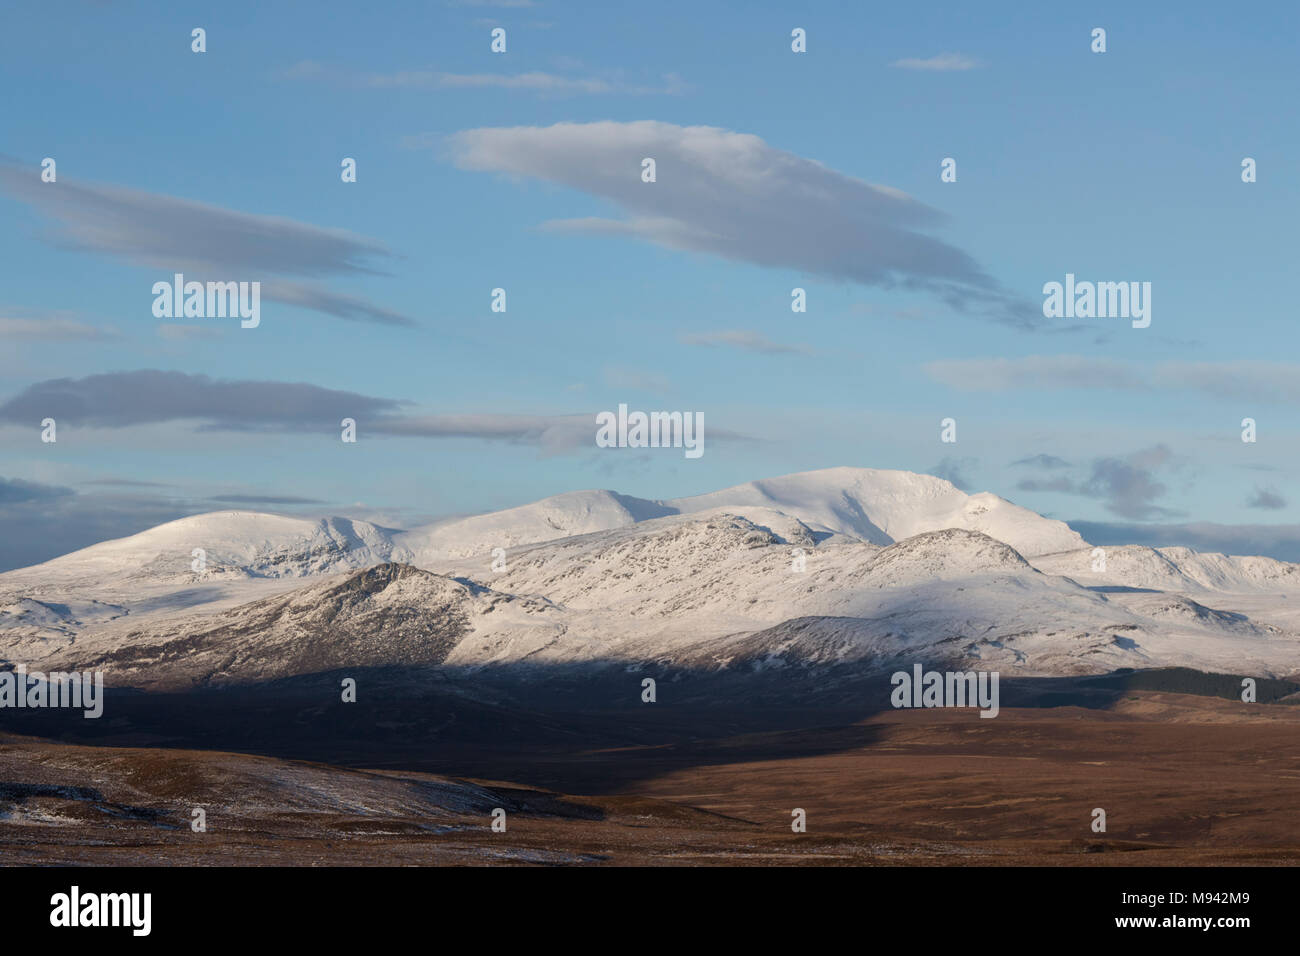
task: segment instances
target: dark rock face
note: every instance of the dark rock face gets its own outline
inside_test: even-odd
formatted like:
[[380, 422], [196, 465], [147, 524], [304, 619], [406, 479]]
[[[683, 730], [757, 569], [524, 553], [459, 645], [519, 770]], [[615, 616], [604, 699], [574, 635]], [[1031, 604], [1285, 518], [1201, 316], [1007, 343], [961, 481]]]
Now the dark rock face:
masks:
[[173, 687], [265, 681], [293, 675], [360, 667], [426, 666], [440, 664], [468, 630], [467, 608], [476, 598], [468, 587], [458, 581], [404, 565], [386, 563], [286, 595], [257, 601], [217, 616], [180, 621], [177, 634], [133, 633], [123, 648], [88, 660], [69, 655], [79, 670], [102, 670], [112, 675], [112, 683], [148, 687]]

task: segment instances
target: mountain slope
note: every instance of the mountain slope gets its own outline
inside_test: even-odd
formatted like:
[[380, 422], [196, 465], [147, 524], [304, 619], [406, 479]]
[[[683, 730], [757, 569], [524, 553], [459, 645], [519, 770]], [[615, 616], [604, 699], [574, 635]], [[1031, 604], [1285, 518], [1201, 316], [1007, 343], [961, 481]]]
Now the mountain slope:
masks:
[[142, 686], [256, 682], [347, 667], [417, 666], [439, 664], [469, 631], [468, 616], [478, 597], [476, 587], [405, 565], [386, 563], [300, 588], [285, 595], [264, 598], [218, 614], [168, 618], [164, 625], [131, 630], [114, 647], [90, 640], [80, 641], [63, 653], [81, 669], [112, 672], [115, 682]]
[[60, 644], [12, 643], [8, 653], [48, 669], [102, 669], [110, 683], [176, 688], [209, 683], [248, 683], [347, 668], [444, 668], [462, 675], [488, 670], [545, 686], [553, 671], [661, 673], [666, 668], [698, 672], [850, 667], [872, 673], [914, 660], [992, 669], [1023, 676], [1102, 673], [1121, 667], [1183, 666], [1277, 677], [1300, 670], [1300, 641], [1295, 634], [1185, 597], [1145, 592], [1112, 595], [1036, 569], [1011, 547], [980, 533], [957, 529], [928, 532], [882, 548], [846, 535], [821, 536], [779, 512], [754, 509], [750, 519], [722, 511], [657, 518], [626, 527], [519, 548], [499, 574], [472, 557], [449, 563], [437, 573], [392, 562], [311, 582], [293, 591], [215, 610], [118, 617], [86, 629]]
[[510, 548], [571, 536], [629, 526], [639, 521], [669, 513], [661, 504], [604, 490], [565, 493], [515, 508], [426, 526], [395, 535], [393, 558], [422, 566], [433, 561], [489, 553], [495, 548]]
[[1042, 570], [1057, 574], [1068, 575], [1087, 585], [1186, 592], [1209, 591], [1237, 593], [1286, 591], [1300, 587], [1300, 565], [1258, 556], [1232, 556], [1215, 553], [1202, 553], [1181, 547], [1152, 548], [1138, 545], [1098, 548], [1104, 556], [1104, 568], [1091, 549], [1060, 553], [1036, 558], [1034, 564]]
[[834, 468], [753, 482], [700, 496], [664, 501], [641, 499], [604, 490], [570, 492], [506, 510], [399, 531], [348, 518], [330, 517], [316, 520], [244, 511], [221, 511], [179, 519], [129, 537], [100, 543], [30, 568], [0, 574], [0, 591], [29, 584], [101, 584], [107, 579], [131, 579], [139, 582], [198, 577], [192, 570], [195, 548], [204, 550], [206, 580], [229, 574], [258, 578], [280, 578], [336, 573], [392, 560], [429, 568], [441, 561], [629, 526], [666, 516], [726, 509], [742, 517], [758, 507], [764, 515], [781, 513], [819, 532], [834, 532], [883, 546], [926, 531], [957, 528], [982, 532], [1028, 555], [1084, 548], [1087, 543], [1064, 525], [989, 494], [967, 495], [942, 479], [906, 472], [851, 468]]
[[[186, 519], [0, 577], [0, 652], [5, 660], [46, 668], [103, 669], [109, 683], [148, 686], [259, 682], [341, 668], [438, 668], [459, 674], [495, 671], [537, 675], [549, 668], [693, 670], [849, 667], [872, 670], [910, 659], [987, 667], [1024, 675], [1099, 673], [1120, 667], [1176, 666], [1277, 677], [1300, 672], [1300, 602], [1287, 599], [1300, 583], [1298, 566], [1263, 559], [1202, 555], [1184, 549], [1108, 548], [1106, 572], [1091, 572], [1092, 551], [1068, 528], [991, 495], [967, 496], [939, 478], [895, 472], [835, 469], [755, 482], [696, 498], [657, 502], [597, 491], [558, 496], [520, 508], [401, 532], [347, 519], [306, 520], [232, 511]], [[208, 569], [196, 573], [189, 564], [194, 547], [206, 549]]]
[[108, 577], [143, 581], [194, 576], [195, 549], [201, 549], [205, 575], [235, 574], [262, 577], [296, 577], [365, 567], [388, 558], [395, 532], [363, 521], [337, 517], [315, 520], [244, 511], [220, 511], [178, 519], [128, 537], [99, 543], [29, 568], [0, 574], [0, 585], [16, 586], [28, 581], [48, 583], [101, 582]]

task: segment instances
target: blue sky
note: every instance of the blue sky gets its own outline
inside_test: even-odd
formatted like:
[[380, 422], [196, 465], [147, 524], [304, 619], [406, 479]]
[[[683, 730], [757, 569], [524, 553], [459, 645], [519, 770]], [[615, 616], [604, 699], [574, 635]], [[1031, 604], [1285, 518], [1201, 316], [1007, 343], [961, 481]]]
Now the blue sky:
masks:
[[[234, 505], [300, 514], [341, 513], [401, 526], [597, 486], [651, 498], [699, 493], [759, 477], [845, 464], [932, 472], [1082, 525], [1090, 541], [1164, 540], [1176, 525], [1191, 545], [1294, 557], [1299, 367], [1291, 353], [1298, 147], [1293, 111], [1298, 12], [1282, 2], [1228, 13], [1212, 4], [969, 5], [485, 3], [425, 3], [11, 4], [0, 40], [0, 74], [8, 91], [0, 135], [0, 538], [0, 567], [16, 566], [180, 515]], [[151, 284], [187, 267], [192, 277], [280, 284], [255, 330], [224, 318], [155, 319]], [[1152, 325], [1134, 330], [1125, 319], [1043, 319], [1041, 286], [1069, 273], [1091, 280], [1152, 283]], [[703, 412], [706, 453], [594, 447], [594, 415], [618, 406]], [[338, 412], [356, 406], [359, 442], [339, 442]], [[641, 183], [639, 157], [659, 152], [657, 183]], [[39, 441], [45, 405], [60, 424], [57, 443]], [[957, 443], [940, 443], [940, 419], [957, 419]], [[340, 182], [341, 158], [357, 159], [357, 183]], [[790, 312], [793, 287], [807, 289], [808, 312]], [[1258, 442], [1240, 441], [1242, 418], [1257, 419]], [[494, 287], [507, 289], [508, 312], [489, 311]], [[790, 51], [792, 28], [807, 30], [807, 53]], [[1092, 28], [1107, 29], [1107, 52], [1090, 51]], [[57, 160], [57, 182], [40, 182], [42, 158]], [[939, 181], [944, 157], [957, 159], [957, 182]], [[1258, 182], [1241, 182], [1242, 158], [1257, 160]], [[490, 52], [493, 28], [506, 29], [507, 53]], [[191, 52], [192, 28], [206, 29], [207, 52]]]

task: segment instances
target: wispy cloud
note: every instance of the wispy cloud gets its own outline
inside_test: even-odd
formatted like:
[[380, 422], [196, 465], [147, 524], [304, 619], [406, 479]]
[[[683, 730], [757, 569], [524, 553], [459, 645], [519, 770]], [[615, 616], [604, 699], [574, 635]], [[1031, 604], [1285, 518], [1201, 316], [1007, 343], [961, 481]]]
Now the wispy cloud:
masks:
[[966, 473], [978, 465], [978, 460], [973, 458], [946, 457], [930, 469], [930, 474], [948, 481], [960, 490], [970, 491], [972, 484]]
[[19, 479], [7, 479], [0, 476], [0, 506], [24, 502], [39, 501], [68, 496], [74, 494], [73, 489]]
[[210, 497], [206, 500], [216, 503], [229, 504], [268, 505], [292, 505], [321, 504], [326, 503], [320, 499], [286, 495], [225, 494]]
[[5, 317], [0, 309], [0, 341], [20, 342], [41, 341], [100, 341], [121, 338], [120, 332], [113, 328], [102, 328], [66, 317], [66, 313], [46, 313], [40, 316]]
[[98, 486], [121, 487], [167, 487], [164, 483], [142, 480], [115, 478], [101, 478], [88, 480], [80, 483], [85, 485]]
[[963, 54], [955, 53], [943, 53], [926, 58], [905, 58], [892, 62], [891, 66], [904, 69], [926, 71], [964, 71], [974, 69], [982, 65], [978, 60]]
[[47, 416], [72, 425], [95, 428], [117, 428], [168, 421], [191, 421], [208, 423], [210, 427], [238, 428], [316, 425], [337, 428], [341, 418], [382, 415], [394, 412], [404, 403], [301, 383], [215, 380], [207, 376], [160, 370], [140, 370], [43, 381], [32, 385], [0, 404], [0, 422], [29, 425]]
[[[535, 446], [545, 455], [562, 455], [594, 448], [595, 413], [568, 415], [520, 415], [484, 413], [469, 414], [388, 417], [376, 420], [367, 427], [370, 432], [395, 436], [438, 438], [467, 438]], [[754, 441], [751, 436], [728, 429], [710, 426], [707, 433], [709, 441]]]
[[1078, 493], [1076, 483], [1070, 478], [1063, 476], [1058, 476], [1053, 478], [1039, 479], [1023, 479], [1016, 484], [1017, 489], [1023, 491], [1040, 492]]
[[1287, 500], [1273, 487], [1257, 487], [1246, 502], [1247, 507], [1268, 510], [1281, 510], [1287, 508]]
[[660, 85], [636, 84], [596, 77], [569, 77], [551, 73], [537, 72], [514, 74], [483, 73], [477, 74], [458, 74], [422, 71], [369, 76], [364, 79], [365, 85], [378, 88], [407, 87], [434, 89], [482, 89], [486, 88], [524, 90], [541, 93], [570, 94], [680, 95], [689, 88], [676, 74], [666, 74]]
[[[607, 199], [625, 211], [622, 219], [588, 217], [545, 223], [553, 231], [635, 238], [676, 249], [882, 287], [919, 291], [938, 296], [954, 309], [976, 312], [1024, 328], [1042, 325], [1041, 309], [1009, 295], [966, 253], [922, 232], [943, 223], [944, 215], [893, 188], [875, 185], [771, 146], [758, 137], [713, 127], [684, 127], [656, 121], [563, 123], [547, 127], [480, 128], [456, 133], [447, 140], [453, 160], [460, 168], [544, 180]], [[657, 182], [642, 182], [642, 160], [649, 156], [657, 162]]]
[[338, 293], [314, 285], [278, 280], [263, 283], [263, 295], [270, 299], [297, 306], [347, 320], [397, 326], [413, 326], [417, 324], [413, 319], [401, 313], [377, 305], [359, 297]]
[[634, 82], [618, 71], [603, 75], [574, 76], [542, 71], [515, 73], [484, 72], [480, 73], [457, 73], [428, 69], [401, 70], [387, 73], [363, 73], [315, 61], [301, 61], [283, 71], [281, 75], [288, 79], [317, 80], [355, 87], [374, 89], [451, 90], [493, 89], [514, 90], [550, 95], [681, 95], [689, 90], [689, 85], [676, 73], [664, 73], [656, 82]]
[[1011, 463], [1013, 467], [1033, 467], [1048, 470], [1070, 467], [1068, 462], [1056, 456], [1041, 453], [1017, 460]]
[[758, 332], [750, 330], [724, 330], [724, 331], [684, 334], [679, 338], [683, 344], [707, 347], [728, 347], [743, 351], [767, 354], [799, 354], [808, 355], [813, 353], [811, 347], [805, 345], [776, 343]]
[[624, 366], [608, 366], [601, 371], [605, 384], [611, 387], [636, 391], [643, 391], [659, 394], [667, 393], [671, 388], [671, 382], [664, 376], [655, 372], [648, 372]]
[[[362, 435], [441, 439], [467, 438], [535, 446], [550, 455], [595, 447], [595, 412], [555, 415], [494, 413], [408, 414], [409, 402], [300, 383], [248, 380], [215, 380], [207, 376], [160, 370], [142, 370], [44, 381], [28, 387], [0, 404], [0, 423], [29, 426], [47, 416], [79, 428], [112, 429], [171, 422], [191, 425], [196, 431], [308, 432], [338, 431], [343, 418], [354, 418]], [[749, 440], [747, 435], [711, 426], [708, 440]], [[663, 384], [652, 375], [642, 382], [649, 387]], [[623, 387], [633, 388], [629, 377]]]
[[1155, 471], [1170, 462], [1173, 454], [1164, 445], [1140, 451], [1124, 458], [1102, 458], [1093, 462], [1091, 475], [1079, 486], [1078, 493], [1104, 500], [1108, 510], [1123, 517], [1141, 519], [1175, 515], [1179, 513], [1160, 506], [1154, 503], [1166, 493], [1167, 487], [1155, 477]]
[[[1100, 457], [1093, 460], [1085, 474], [1077, 478], [1062, 474], [1046, 478], [1022, 479], [1017, 485], [1018, 490], [1033, 492], [1051, 492], [1075, 495], [1100, 500], [1109, 511], [1122, 517], [1139, 520], [1178, 516], [1180, 512], [1163, 507], [1157, 503], [1167, 492], [1167, 487], [1157, 476], [1158, 471], [1178, 468], [1182, 464], [1167, 446], [1157, 445], [1123, 456]], [[1066, 467], [1066, 463], [1051, 456], [1040, 455], [1017, 463], [1052, 469]]]
[[[274, 276], [317, 278], [330, 275], [383, 274], [371, 262], [393, 257], [384, 243], [340, 229], [316, 226], [281, 217], [252, 214], [192, 200], [117, 186], [60, 180], [55, 184], [44, 184], [29, 170], [0, 163], [0, 188], [59, 223], [59, 231], [49, 239], [61, 248], [107, 255], [147, 267], [185, 272], [194, 280], [262, 280]], [[263, 297], [345, 318], [409, 325], [413, 321], [383, 308], [321, 288], [287, 282], [263, 288]]]
[[595, 415], [518, 415], [489, 413], [392, 417], [377, 420], [367, 427], [371, 432], [393, 436], [446, 439], [465, 438], [535, 446], [545, 454], [560, 454], [594, 446]]
[[1247, 360], [1215, 362], [1167, 361], [1143, 363], [1075, 355], [934, 360], [922, 367], [931, 380], [962, 390], [994, 392], [1021, 389], [1093, 389], [1143, 391], [1198, 391], [1215, 397], [1292, 403], [1300, 400], [1300, 363]]
[[192, 325], [167, 322], [157, 326], [157, 334], [163, 338], [174, 341], [209, 340], [222, 337], [223, 331], [217, 326]]

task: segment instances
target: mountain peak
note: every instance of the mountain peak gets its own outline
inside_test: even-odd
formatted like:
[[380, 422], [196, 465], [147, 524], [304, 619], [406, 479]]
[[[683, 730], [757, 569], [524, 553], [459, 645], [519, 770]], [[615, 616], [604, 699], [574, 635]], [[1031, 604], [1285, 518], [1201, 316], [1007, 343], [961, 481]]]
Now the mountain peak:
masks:
[[[1049, 519], [990, 493], [966, 494], [942, 478], [909, 472], [843, 466], [756, 480], [707, 494], [669, 500], [643, 499], [602, 489], [568, 492], [509, 509], [398, 531], [344, 516], [314, 519], [240, 510], [219, 511], [178, 519], [129, 537], [101, 543], [40, 565], [42, 576], [61, 580], [139, 576], [160, 579], [210, 572], [274, 578], [341, 572], [391, 560], [425, 566], [580, 535], [629, 527], [658, 518], [725, 509], [739, 516], [762, 512], [755, 520], [762, 525], [775, 512], [802, 523], [815, 535], [842, 534], [883, 547], [918, 534], [950, 528], [981, 532], [1028, 556], [1083, 549], [1088, 543], [1062, 522]], [[18, 585], [32, 568], [0, 576], [7, 583]], [[199, 557], [205, 572], [191, 571]]]
[[948, 528], [961, 528], [986, 534], [1029, 556], [1085, 548], [1088, 543], [1063, 522], [1047, 518], [990, 493], [966, 494], [943, 478], [910, 472], [841, 466], [760, 480], [703, 495], [666, 502], [684, 513], [724, 506], [759, 505], [783, 511], [811, 525], [885, 546], [921, 533]]

